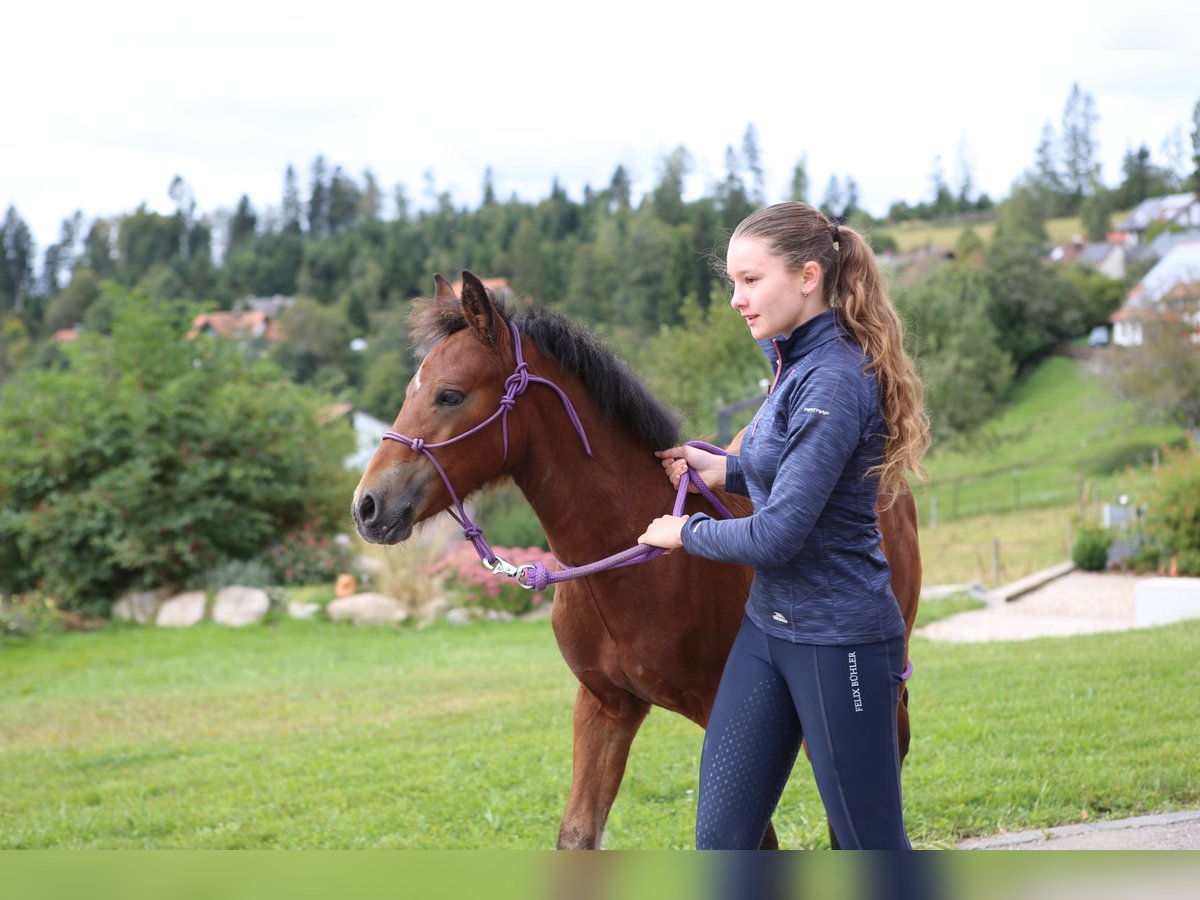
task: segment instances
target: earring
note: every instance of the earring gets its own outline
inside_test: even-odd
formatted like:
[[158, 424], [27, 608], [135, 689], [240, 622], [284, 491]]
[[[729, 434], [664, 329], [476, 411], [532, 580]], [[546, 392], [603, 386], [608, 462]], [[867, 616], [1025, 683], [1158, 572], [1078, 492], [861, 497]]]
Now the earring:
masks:
[[807, 289], [802, 289], [802, 297], [807, 298], [807, 296], [809, 296], [810, 291]]

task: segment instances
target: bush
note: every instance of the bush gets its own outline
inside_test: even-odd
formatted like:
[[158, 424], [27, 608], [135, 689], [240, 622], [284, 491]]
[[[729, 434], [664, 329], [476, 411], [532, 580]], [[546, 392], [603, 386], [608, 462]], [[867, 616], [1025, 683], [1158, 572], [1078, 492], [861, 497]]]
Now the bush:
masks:
[[1165, 558], [1175, 557], [1180, 574], [1200, 575], [1200, 455], [1194, 447], [1166, 449], [1147, 499], [1146, 530]]
[[114, 598], [131, 588], [184, 585], [222, 560], [254, 558], [279, 537], [309, 522], [326, 531], [343, 521], [354, 478], [340, 464], [353, 445], [353, 434], [342, 421], [325, 423], [326, 397], [292, 384], [273, 363], [245, 358], [235, 342], [184, 336], [195, 310], [179, 309], [109, 288], [115, 310], [111, 337], [88, 332], [65, 349], [67, 366], [57, 370], [24, 369], [0, 389], [0, 590], [56, 595], [65, 608], [96, 607], [105, 612]]
[[277, 584], [292, 585], [334, 581], [338, 575], [351, 570], [354, 560], [350, 544], [320, 533], [313, 523], [296, 530], [275, 543], [267, 550], [264, 559]]
[[1072, 561], [1077, 568], [1086, 571], [1103, 571], [1107, 565], [1108, 551], [1112, 541], [1112, 536], [1108, 530], [1092, 526], [1083, 528], [1076, 539], [1072, 552]]
[[[457, 545], [429, 568], [429, 575], [444, 578], [450, 590], [458, 596], [462, 604], [521, 615], [548, 601], [552, 587], [545, 593], [524, 588], [512, 578], [494, 574], [484, 567], [476, 554], [472, 544], [465, 542]], [[548, 552], [536, 547], [510, 548], [493, 546], [493, 552], [518, 566], [541, 562], [552, 570], [558, 564]]]

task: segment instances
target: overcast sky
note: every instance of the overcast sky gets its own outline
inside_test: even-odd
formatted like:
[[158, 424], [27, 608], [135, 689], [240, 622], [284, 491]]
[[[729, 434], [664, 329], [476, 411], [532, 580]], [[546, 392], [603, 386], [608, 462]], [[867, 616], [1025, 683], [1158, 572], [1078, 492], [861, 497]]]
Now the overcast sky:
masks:
[[460, 205], [477, 205], [487, 166], [501, 197], [544, 198], [556, 177], [576, 200], [585, 185], [605, 187], [618, 163], [631, 170], [637, 198], [655, 182], [662, 157], [681, 144], [693, 157], [692, 195], [704, 191], [723, 174], [725, 148], [738, 145], [749, 122], [757, 129], [769, 200], [783, 199], [795, 162], [806, 157], [814, 201], [820, 200], [830, 176], [857, 181], [861, 205], [881, 215], [894, 200], [928, 200], [931, 169], [938, 155], [952, 185], [960, 146], [966, 148], [978, 189], [1000, 198], [1031, 164], [1046, 122], [1058, 130], [1073, 83], [1094, 97], [1103, 177], [1115, 185], [1123, 152], [1144, 143], [1161, 164], [1163, 143], [1174, 135], [1190, 154], [1191, 116], [1200, 95], [1200, 1], [1066, 3], [854, 2], [725, 3], [607, 0], [591, 3], [342, 0], [319, 4], [213, 0], [202, 3], [68, 2], [10, 4], [0, 32], [4, 116], [0, 121], [0, 205], [14, 204], [33, 230], [40, 252], [57, 237], [60, 219], [81, 208], [86, 219], [131, 211], [141, 203], [168, 212], [168, 185], [177, 173], [189, 181], [201, 212], [230, 207], [246, 192], [259, 210], [279, 203], [285, 167], [293, 163], [305, 191], [311, 162], [319, 153], [357, 178], [369, 167], [387, 193], [401, 182], [414, 202], [424, 203], [425, 172]]

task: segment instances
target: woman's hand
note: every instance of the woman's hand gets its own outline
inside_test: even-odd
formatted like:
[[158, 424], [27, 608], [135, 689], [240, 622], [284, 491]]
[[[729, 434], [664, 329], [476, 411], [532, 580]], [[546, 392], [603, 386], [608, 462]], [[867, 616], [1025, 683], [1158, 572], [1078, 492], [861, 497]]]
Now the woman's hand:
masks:
[[688, 518], [683, 516], [664, 515], [652, 521], [646, 530], [638, 539], [638, 543], [664, 548], [668, 551], [682, 546], [681, 531]]
[[[723, 489], [725, 485], [726, 465], [725, 457], [694, 447], [684, 445], [657, 452], [654, 454], [662, 460], [662, 464], [673, 486], [677, 488], [681, 478], [686, 476], [689, 466], [710, 489]], [[689, 484], [688, 490], [695, 493], [699, 491], [694, 484]]]

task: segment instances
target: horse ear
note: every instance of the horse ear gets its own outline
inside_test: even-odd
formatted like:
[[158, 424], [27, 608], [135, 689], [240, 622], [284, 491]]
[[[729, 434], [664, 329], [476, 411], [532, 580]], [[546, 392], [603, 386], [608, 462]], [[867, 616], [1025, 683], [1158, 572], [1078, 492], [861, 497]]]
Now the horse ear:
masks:
[[438, 273], [434, 274], [435, 286], [435, 295], [434, 299], [439, 300], [458, 302], [458, 298], [450, 284]]
[[490, 346], [496, 345], [496, 325], [498, 314], [485, 287], [479, 279], [469, 271], [463, 270], [462, 275], [462, 291], [461, 302], [468, 326], [482, 342]]

